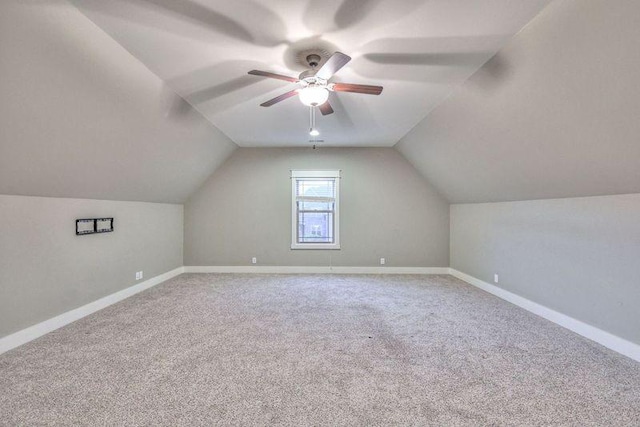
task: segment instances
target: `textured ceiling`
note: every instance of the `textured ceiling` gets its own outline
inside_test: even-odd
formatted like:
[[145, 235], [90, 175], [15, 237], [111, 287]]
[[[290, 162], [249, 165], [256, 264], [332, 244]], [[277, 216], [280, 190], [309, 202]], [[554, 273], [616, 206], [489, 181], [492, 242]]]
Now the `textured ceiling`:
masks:
[[[80, 10], [142, 62], [235, 142], [242, 146], [308, 146], [308, 110], [294, 97], [269, 108], [259, 107], [260, 103], [295, 88], [295, 84], [246, 75], [253, 68], [296, 76], [305, 69], [294, 60], [299, 51], [314, 47], [347, 53], [354, 58], [332, 81], [384, 85], [382, 96], [341, 93], [330, 94], [335, 114], [317, 119], [324, 145], [349, 146], [392, 146], [484, 63], [547, 4], [550, 0], [457, 0], [414, 0], [392, 1], [373, 0], [307, 1], [272, 0], [260, 2], [248, 0], [71, 0]], [[176, 115], [184, 114], [184, 107], [167, 112]]]

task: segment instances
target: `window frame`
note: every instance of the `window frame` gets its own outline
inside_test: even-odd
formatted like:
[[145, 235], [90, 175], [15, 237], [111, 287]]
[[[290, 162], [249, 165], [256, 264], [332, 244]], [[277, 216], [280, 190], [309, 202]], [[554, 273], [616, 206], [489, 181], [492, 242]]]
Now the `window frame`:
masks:
[[[341, 170], [291, 170], [292, 217], [291, 250], [340, 250], [340, 235], [339, 216], [340, 182], [341, 178], [340, 174]], [[298, 219], [299, 217], [296, 193], [298, 180], [306, 180], [310, 180], [333, 179], [335, 183], [335, 194], [333, 214], [333, 231], [334, 241], [330, 243], [313, 242], [309, 243], [302, 243], [298, 242], [298, 232], [299, 228]]]

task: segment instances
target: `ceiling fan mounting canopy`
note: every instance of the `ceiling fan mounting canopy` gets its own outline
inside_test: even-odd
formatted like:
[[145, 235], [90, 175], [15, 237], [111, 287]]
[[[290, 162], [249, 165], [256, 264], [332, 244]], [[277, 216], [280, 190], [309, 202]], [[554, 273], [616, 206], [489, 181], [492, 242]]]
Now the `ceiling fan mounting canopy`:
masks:
[[322, 59], [320, 55], [316, 54], [309, 54], [306, 58], [306, 60], [309, 66], [314, 69], [318, 66], [321, 60]]
[[306, 46], [306, 48], [295, 50], [294, 59], [295, 64], [305, 69], [317, 69], [323, 65], [332, 55], [332, 50], [327, 46], [326, 46], [329, 50], [316, 45], [314, 46]]

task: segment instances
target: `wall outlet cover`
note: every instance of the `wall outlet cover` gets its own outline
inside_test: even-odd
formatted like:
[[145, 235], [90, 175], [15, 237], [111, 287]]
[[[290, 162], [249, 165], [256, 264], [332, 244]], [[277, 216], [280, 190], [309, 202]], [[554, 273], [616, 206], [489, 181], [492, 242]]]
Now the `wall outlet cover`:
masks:
[[494, 275], [494, 283], [499, 283], [499, 276], [496, 272]]
[[380, 258], [380, 265], [385, 265], [386, 261], [385, 258]]

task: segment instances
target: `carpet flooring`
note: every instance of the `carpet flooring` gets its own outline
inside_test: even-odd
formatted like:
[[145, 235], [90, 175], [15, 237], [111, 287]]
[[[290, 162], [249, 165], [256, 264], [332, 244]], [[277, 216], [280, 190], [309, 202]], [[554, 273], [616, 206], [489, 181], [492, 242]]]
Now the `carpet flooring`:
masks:
[[640, 364], [449, 276], [371, 275], [286, 275], [184, 274], [0, 356], [0, 424], [8, 426], [29, 425], [173, 425], [370, 425], [487, 425], [640, 426]]

